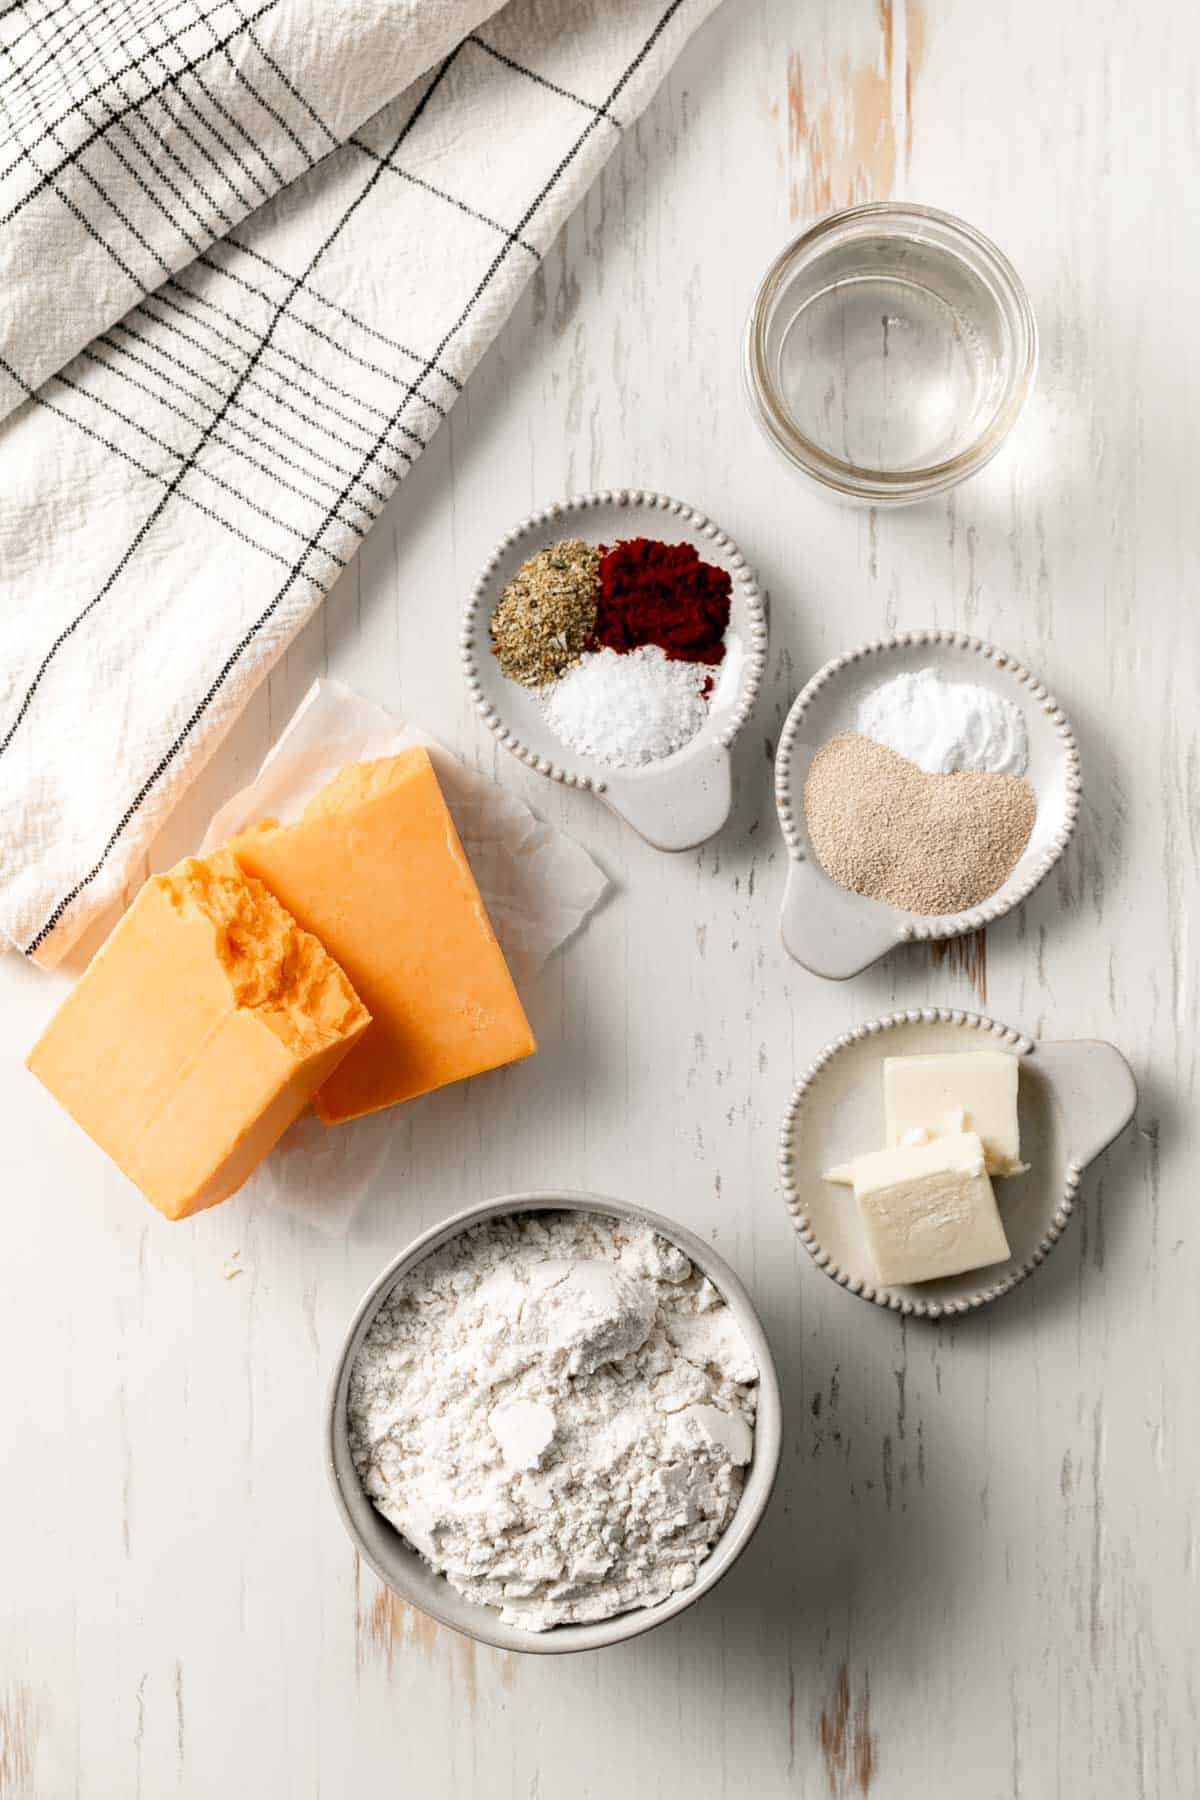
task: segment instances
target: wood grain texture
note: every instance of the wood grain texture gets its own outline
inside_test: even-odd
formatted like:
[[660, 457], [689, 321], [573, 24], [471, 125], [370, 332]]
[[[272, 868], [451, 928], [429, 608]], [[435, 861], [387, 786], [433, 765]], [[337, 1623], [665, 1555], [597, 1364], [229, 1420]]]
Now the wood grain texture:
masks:
[[[403, 1109], [385, 1177], [348, 1239], [330, 1243], [284, 1215], [233, 1203], [178, 1227], [153, 1217], [24, 1075], [19, 1062], [64, 984], [9, 959], [0, 965], [0, 1190], [6, 1202], [0, 1686], [0, 1797], [421, 1795], [423, 1800], [919, 1796], [947, 1790], [986, 1800], [1175, 1800], [1200, 1792], [1197, 1643], [1200, 1445], [1194, 1426], [1197, 1097], [1198, 514], [1191, 466], [1200, 384], [1193, 319], [1200, 255], [1194, 224], [1200, 35], [1193, 6], [894, 0], [731, 0], [696, 41], [544, 266], [451, 418], [314, 624], [285, 657], [154, 852], [159, 866], [192, 848], [212, 808], [249, 775], [313, 677], [327, 670], [417, 719], [577, 835], [613, 875], [618, 894], [529, 996], [540, 1057]], [[762, 1533], [716, 1594], [661, 1632], [597, 1656], [535, 1662], [475, 1649], [395, 1603], [356, 1561], [323, 1486], [318, 1428], [323, 1383], [350, 1308], [386, 1258], [447, 1211], [497, 1191], [557, 1183], [644, 1198], [708, 1235], [756, 1294], [781, 1364], [788, 1418], [781, 1484]], [[831, 1035], [899, 1004], [971, 1004], [985, 963], [902, 952], [846, 985], [825, 985], [786, 961], [776, 927], [786, 863], [772, 805], [771, 754], [789, 700], [817, 665], [865, 636], [923, 624], [970, 628], [1038, 668], [1074, 720], [1085, 761], [1086, 811], [1069, 855], [1023, 910], [987, 933], [988, 1010], [1035, 1036], [1111, 1035], [1135, 1065], [1143, 1096], [1135, 1127], [1085, 1179], [1081, 1217], [1039, 1276], [982, 1318], [909, 1326], [842, 1295], [808, 1266], [777, 1194], [773, 1139], [795, 1072]], [[648, 850], [589, 796], [552, 788], [492, 744], [461, 692], [454, 653], [457, 607], [499, 532], [549, 497], [621, 483], [662, 488], [708, 510], [756, 560], [773, 609], [769, 681], [736, 751], [736, 815], [715, 843], [675, 859]], [[792, 228], [829, 204], [891, 192], [958, 211], [998, 239], [1027, 279], [1043, 332], [1043, 366], [1031, 408], [1002, 456], [956, 496], [896, 514], [846, 510], [803, 487], [757, 436], [739, 393], [738, 338], [758, 274]]]

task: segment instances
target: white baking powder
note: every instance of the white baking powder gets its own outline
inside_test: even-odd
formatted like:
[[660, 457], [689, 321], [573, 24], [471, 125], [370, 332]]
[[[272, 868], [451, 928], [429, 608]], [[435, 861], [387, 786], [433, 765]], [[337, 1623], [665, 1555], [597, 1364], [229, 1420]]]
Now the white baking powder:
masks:
[[933, 667], [897, 676], [871, 691], [859, 703], [855, 729], [903, 756], [930, 774], [967, 770], [1024, 775], [1028, 760], [1026, 721], [1019, 707], [1003, 696], [979, 685], [947, 681]]
[[688, 1586], [736, 1507], [752, 1452], [757, 1370], [752, 1353], [722, 1297], [679, 1250], [652, 1232], [597, 1213], [512, 1214], [462, 1233], [399, 1282], [377, 1312], [352, 1369], [349, 1397], [350, 1444], [364, 1489], [380, 1512], [468, 1599], [500, 1608], [504, 1621], [533, 1630], [604, 1617], [657, 1602]]
[[607, 648], [584, 655], [577, 665], [541, 693], [547, 719], [553, 731], [569, 746], [584, 755], [613, 766], [638, 766], [667, 757], [692, 739], [703, 725], [709, 709], [705, 691], [715, 679], [716, 671], [705, 665], [673, 660], [659, 646], [643, 646], [626, 653]]

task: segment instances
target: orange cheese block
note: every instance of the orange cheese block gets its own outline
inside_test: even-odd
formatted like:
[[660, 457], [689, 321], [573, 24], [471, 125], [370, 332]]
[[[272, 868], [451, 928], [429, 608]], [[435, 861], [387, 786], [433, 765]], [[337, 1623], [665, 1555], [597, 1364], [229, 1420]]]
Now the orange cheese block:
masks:
[[300, 821], [284, 827], [269, 821], [233, 840], [230, 846], [247, 872], [261, 879], [305, 928], [315, 933], [347, 973], [373, 1017], [362, 1042], [324, 1083], [313, 1104], [326, 1123], [345, 1121], [533, 1053], [535, 1042], [426, 751], [416, 748], [379, 761], [348, 765], [312, 799]]
[[183, 1218], [225, 1199], [239, 1188], [370, 1024], [370, 1016], [341, 970], [316, 939], [300, 928], [262, 883], [247, 876], [226, 849], [149, 880], [61, 1007], [28, 1058], [28, 1067], [158, 1209], [171, 1219]]

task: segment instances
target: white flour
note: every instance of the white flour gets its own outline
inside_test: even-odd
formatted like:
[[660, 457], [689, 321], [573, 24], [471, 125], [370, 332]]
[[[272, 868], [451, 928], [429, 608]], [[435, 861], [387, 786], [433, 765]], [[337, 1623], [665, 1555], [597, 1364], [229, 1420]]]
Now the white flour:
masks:
[[989, 689], [974, 684], [947, 681], [930, 667], [913, 674], [901, 674], [871, 691], [859, 703], [855, 730], [890, 748], [931, 774], [966, 770], [1023, 775], [1028, 763], [1026, 722], [1019, 706]]
[[669, 659], [661, 647], [650, 645], [620, 653], [608, 648], [585, 654], [576, 666], [543, 691], [543, 703], [550, 728], [575, 751], [614, 766], [638, 766], [667, 757], [691, 740], [703, 725], [709, 708], [704, 689], [716, 680], [716, 671], [710, 666]]
[[462, 1234], [400, 1281], [378, 1311], [353, 1367], [349, 1395], [350, 1444], [364, 1489], [378, 1509], [466, 1598], [500, 1608], [503, 1620], [535, 1631], [656, 1603], [693, 1583], [699, 1565], [734, 1513], [752, 1451], [757, 1367], [725, 1301], [680, 1251], [653, 1233], [598, 1214], [565, 1212], [510, 1215]]

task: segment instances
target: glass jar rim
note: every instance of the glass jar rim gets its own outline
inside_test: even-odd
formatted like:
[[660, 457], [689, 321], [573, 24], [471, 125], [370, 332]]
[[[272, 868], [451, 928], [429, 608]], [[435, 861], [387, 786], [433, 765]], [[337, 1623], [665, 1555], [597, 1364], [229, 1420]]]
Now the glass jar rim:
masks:
[[[784, 246], [766, 270], [755, 293], [743, 338], [743, 375], [752, 410], [770, 441], [796, 466], [821, 485], [847, 497], [879, 504], [896, 504], [923, 499], [950, 489], [986, 465], [1001, 447], [1020, 414], [1032, 388], [1038, 360], [1038, 336], [1035, 316], [1024, 286], [1011, 262], [990, 238], [954, 214], [916, 203], [881, 200], [829, 213]], [[901, 471], [873, 469], [842, 460], [826, 452], [800, 429], [784, 404], [768, 367], [765, 342], [774, 304], [786, 276], [828, 240], [841, 234], [858, 235], [858, 226], [870, 223], [934, 230], [944, 249], [970, 263], [976, 273], [985, 275], [1014, 332], [1015, 350], [1004, 393], [987, 425], [965, 449], [940, 462]]]

